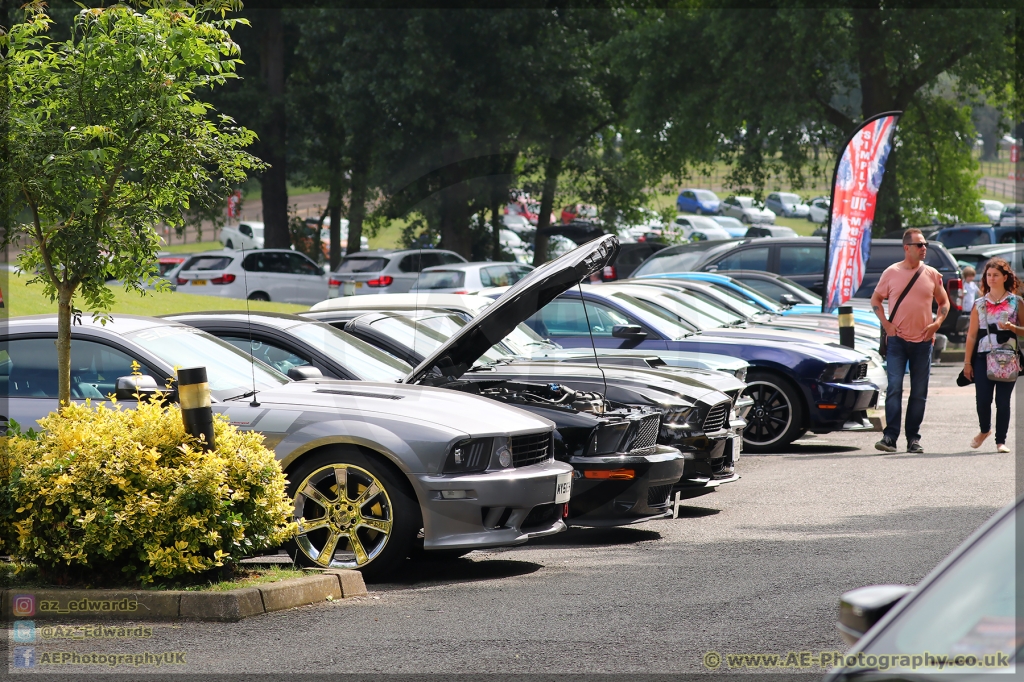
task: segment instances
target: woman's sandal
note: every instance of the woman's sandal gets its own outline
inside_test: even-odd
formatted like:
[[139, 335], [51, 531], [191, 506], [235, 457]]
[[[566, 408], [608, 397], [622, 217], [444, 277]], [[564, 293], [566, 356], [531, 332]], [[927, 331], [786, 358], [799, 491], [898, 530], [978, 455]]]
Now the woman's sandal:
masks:
[[1010, 453], [1010, 448], [1006, 445], [1001, 443], [996, 445], [996, 451], [999, 453]]
[[990, 435], [991, 431], [988, 432], [980, 433], [972, 439], [970, 445], [972, 449], [978, 449]]

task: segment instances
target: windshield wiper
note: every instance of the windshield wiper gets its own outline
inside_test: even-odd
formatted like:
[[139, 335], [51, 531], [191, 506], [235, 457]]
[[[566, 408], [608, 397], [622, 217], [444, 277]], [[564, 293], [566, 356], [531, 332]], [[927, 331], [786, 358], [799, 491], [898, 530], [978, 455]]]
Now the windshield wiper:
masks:
[[229, 401], [242, 399], [254, 396], [260, 391], [254, 390], [239, 395], [224, 399], [225, 401]]

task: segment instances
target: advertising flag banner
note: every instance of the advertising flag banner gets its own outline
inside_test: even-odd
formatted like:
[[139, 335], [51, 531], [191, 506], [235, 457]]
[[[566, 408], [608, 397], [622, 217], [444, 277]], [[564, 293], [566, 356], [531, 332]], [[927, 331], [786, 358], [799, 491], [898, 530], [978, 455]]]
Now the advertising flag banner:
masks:
[[830, 313], [851, 299], [861, 285], [870, 251], [871, 233], [876, 207], [877, 194], [881, 184], [897, 121], [902, 112], [887, 112], [868, 119], [850, 138], [837, 165], [833, 179], [826, 253], [825, 290], [822, 305], [822, 311]]

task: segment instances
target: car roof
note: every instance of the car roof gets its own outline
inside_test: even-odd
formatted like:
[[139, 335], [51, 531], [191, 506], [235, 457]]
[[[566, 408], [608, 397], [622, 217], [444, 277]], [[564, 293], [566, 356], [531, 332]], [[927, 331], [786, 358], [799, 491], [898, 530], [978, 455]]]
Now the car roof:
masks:
[[379, 294], [370, 296], [351, 296], [331, 298], [311, 306], [310, 312], [318, 312], [334, 310], [349, 310], [358, 309], [375, 310], [382, 309], [403, 310], [425, 308], [435, 308], [469, 310], [476, 312], [491, 304], [492, 299], [476, 294], [458, 294], [420, 292]]
[[265, 311], [250, 312], [235, 310], [225, 311], [207, 311], [170, 314], [162, 316], [160, 318], [190, 324], [194, 321], [213, 319], [220, 321], [242, 323], [246, 324], [253, 322], [269, 325], [281, 329], [287, 329], [293, 327], [297, 324], [310, 322], [310, 319], [291, 314]]
[[[73, 328], [84, 328], [102, 330], [112, 330], [112, 325], [116, 325], [118, 334], [126, 334], [155, 327], [177, 325], [178, 323], [159, 318], [124, 314], [114, 314], [104, 323], [94, 316], [83, 314]], [[56, 329], [57, 314], [44, 314], [43, 315], [21, 316], [8, 318], [5, 323], [7, 333], [16, 332], [51, 331]]]
[[999, 244], [991, 244], [969, 245], [947, 249], [951, 254], [955, 255], [959, 253], [1004, 253], [1019, 250], [1024, 250], [1024, 243], [1001, 243]]
[[442, 253], [458, 255], [455, 252], [443, 249], [436, 249], [430, 248], [428, 249], [386, 249], [364, 250], [345, 255], [344, 259], [370, 258], [379, 257], [394, 257], [400, 255], [423, 253]]
[[486, 261], [482, 262], [467, 262], [446, 264], [442, 265], [423, 268], [422, 272], [437, 271], [466, 270], [478, 269], [489, 266], [508, 265], [523, 265], [517, 263], [502, 261]]

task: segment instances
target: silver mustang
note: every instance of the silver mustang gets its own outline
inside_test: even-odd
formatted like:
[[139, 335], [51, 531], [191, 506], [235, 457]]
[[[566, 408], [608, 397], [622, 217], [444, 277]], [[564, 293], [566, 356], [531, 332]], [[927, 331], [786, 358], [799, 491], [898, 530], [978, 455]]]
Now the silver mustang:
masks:
[[[312, 566], [360, 568], [369, 576], [387, 573], [408, 555], [422, 528], [424, 550], [463, 550], [515, 544], [563, 530], [572, 477], [571, 465], [553, 460], [553, 422], [505, 404], [459, 392], [420, 386], [327, 380], [294, 381], [229, 344], [191, 327], [159, 319], [120, 315], [104, 326], [85, 320], [73, 329], [71, 375], [73, 400], [101, 400], [117, 392], [117, 378], [131, 374], [133, 360], [161, 385], [175, 374], [175, 367], [206, 366], [214, 409], [240, 428], [261, 431], [286, 473], [300, 531], [292, 548], [296, 560]], [[10, 318], [0, 348], [0, 429], [11, 419], [25, 427], [39, 428], [36, 421], [57, 408], [56, 316]]]

